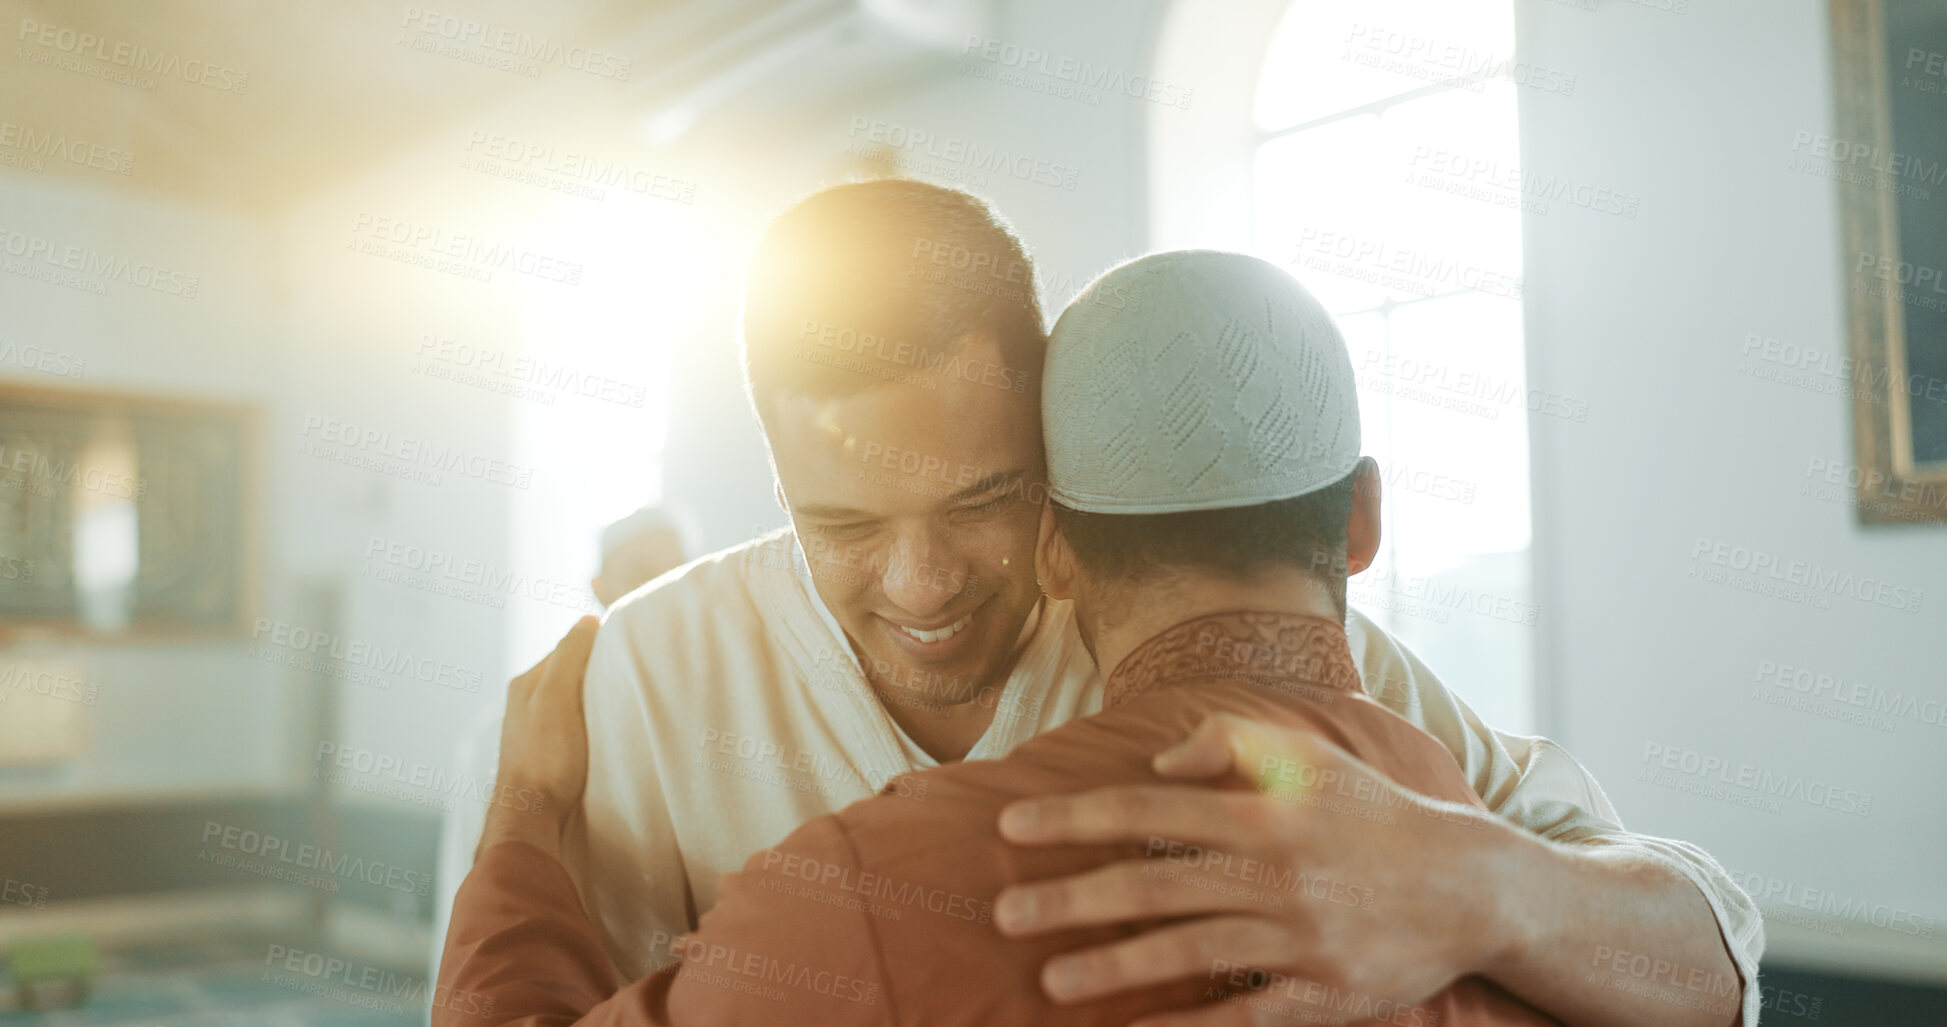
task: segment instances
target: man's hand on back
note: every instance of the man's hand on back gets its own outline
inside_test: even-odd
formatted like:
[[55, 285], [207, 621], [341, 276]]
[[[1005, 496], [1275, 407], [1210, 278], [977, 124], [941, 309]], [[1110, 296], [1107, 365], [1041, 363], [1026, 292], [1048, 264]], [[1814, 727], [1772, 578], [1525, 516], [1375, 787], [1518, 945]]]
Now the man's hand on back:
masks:
[[569, 812], [579, 803], [587, 781], [588, 749], [581, 686], [599, 621], [592, 616], [581, 618], [547, 657], [510, 683], [507, 710], [502, 732], [496, 787], [496, 794], [538, 794], [541, 798], [538, 807], [517, 808], [496, 803], [490, 808], [483, 831], [481, 850], [503, 841], [524, 841], [558, 857], [562, 829]]
[[[1130, 786], [1017, 802], [1002, 813], [1001, 832], [1015, 844], [1145, 843], [1150, 858], [1121, 862], [1068, 878], [1009, 888], [998, 899], [994, 919], [1005, 934], [1019, 936], [1087, 925], [1189, 917], [1127, 940], [1053, 958], [1043, 969], [1043, 986], [1055, 1001], [1074, 1002], [1185, 977], [1209, 977], [1214, 987], [1260, 988], [1271, 973], [1286, 981], [1266, 1003], [1316, 1004], [1323, 1023], [1348, 1008], [1425, 1000], [1460, 976], [1485, 970], [1521, 944], [1496, 901], [1513, 890], [1494, 878], [1496, 850], [1523, 841], [1518, 831], [1475, 809], [1426, 798], [1403, 788], [1321, 738], [1218, 714], [1154, 763], [1159, 775], [1186, 780], [1240, 778], [1257, 788], [1214, 791], [1205, 785]], [[1223, 1004], [1143, 1023], [1204, 1024], [1256, 1022], [1249, 1005]]]

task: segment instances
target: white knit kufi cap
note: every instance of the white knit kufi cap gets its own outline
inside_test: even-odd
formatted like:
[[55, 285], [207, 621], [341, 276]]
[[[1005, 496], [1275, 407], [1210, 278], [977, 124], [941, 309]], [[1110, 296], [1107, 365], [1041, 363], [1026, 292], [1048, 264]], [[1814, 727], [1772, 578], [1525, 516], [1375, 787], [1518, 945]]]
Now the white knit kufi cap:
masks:
[[1042, 401], [1051, 495], [1070, 509], [1111, 514], [1155, 514], [1256, 505], [1309, 493], [1344, 478], [1359, 461], [1360, 437], [1355, 382], [1346, 345], [1330, 315], [1288, 272], [1253, 256], [1217, 251], [1173, 251], [1135, 259], [1104, 274], [1068, 307], [1054, 328], [1047, 353]]

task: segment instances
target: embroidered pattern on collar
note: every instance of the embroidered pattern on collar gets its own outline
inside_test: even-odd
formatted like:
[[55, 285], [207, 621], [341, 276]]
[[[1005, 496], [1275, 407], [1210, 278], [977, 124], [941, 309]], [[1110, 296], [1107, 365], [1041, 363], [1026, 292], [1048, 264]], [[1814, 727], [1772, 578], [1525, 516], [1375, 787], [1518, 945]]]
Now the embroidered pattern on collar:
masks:
[[1216, 679], [1238, 680], [1279, 692], [1330, 702], [1335, 694], [1363, 690], [1342, 624], [1330, 620], [1298, 614], [1239, 611], [1209, 615], [1181, 623], [1149, 639], [1123, 660], [1106, 683], [1104, 707], [1109, 709], [1148, 692], [1173, 685]]

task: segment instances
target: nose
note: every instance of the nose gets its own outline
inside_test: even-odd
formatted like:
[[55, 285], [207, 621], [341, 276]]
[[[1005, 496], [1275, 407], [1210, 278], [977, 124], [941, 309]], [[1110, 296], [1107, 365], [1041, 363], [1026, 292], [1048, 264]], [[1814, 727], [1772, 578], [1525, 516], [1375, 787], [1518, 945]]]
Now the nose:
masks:
[[890, 602], [916, 620], [929, 621], [942, 613], [960, 592], [959, 585], [969, 579], [953, 548], [937, 537], [932, 529], [919, 528], [901, 535], [891, 550], [887, 564], [881, 574], [882, 590]]

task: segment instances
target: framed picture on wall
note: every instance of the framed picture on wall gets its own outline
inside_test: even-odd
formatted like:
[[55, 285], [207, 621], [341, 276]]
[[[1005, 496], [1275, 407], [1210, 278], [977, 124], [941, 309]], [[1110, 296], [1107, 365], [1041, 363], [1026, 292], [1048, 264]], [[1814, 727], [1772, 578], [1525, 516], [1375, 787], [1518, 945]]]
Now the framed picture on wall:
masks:
[[254, 608], [256, 505], [261, 416], [251, 407], [185, 400], [0, 384], [0, 632], [137, 638], [231, 636], [245, 629]]
[[1835, 123], [1833, 135], [1801, 142], [1800, 157], [1818, 162], [1839, 183], [1850, 361], [1835, 370], [1849, 388], [1853, 410], [1857, 515], [1860, 523], [1877, 524], [1947, 520], [1947, 7], [1938, 0], [1830, 0], [1834, 47]]

